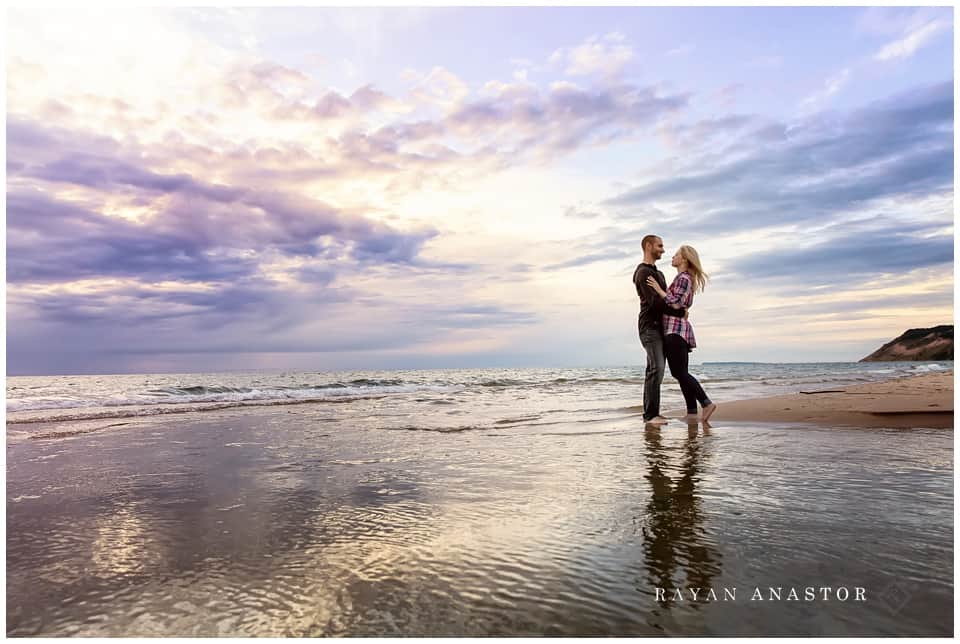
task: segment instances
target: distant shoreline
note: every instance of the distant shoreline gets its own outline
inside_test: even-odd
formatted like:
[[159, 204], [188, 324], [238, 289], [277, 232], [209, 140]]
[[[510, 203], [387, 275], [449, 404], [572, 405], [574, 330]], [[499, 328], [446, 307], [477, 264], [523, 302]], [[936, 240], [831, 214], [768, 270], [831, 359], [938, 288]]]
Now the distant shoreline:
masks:
[[[274, 374], [290, 373], [295, 374], [333, 374], [361, 372], [366, 373], [381, 372], [386, 373], [428, 371], [478, 371], [584, 369], [643, 369], [642, 363], [634, 363], [623, 364], [544, 366], [487, 366], [483, 367], [465, 366], [460, 367], [438, 366], [364, 368], [306, 368], [262, 367], [247, 369], [217, 370], [211, 371], [90, 372], [82, 373], [8, 373], [5, 378], [89, 377], [162, 376], [182, 375], [187, 376], [229, 374], [269, 373]], [[912, 360], [866, 363], [856, 360], [794, 362], [790, 361], [735, 361], [715, 360], [699, 362], [692, 360], [690, 366], [707, 365], [782, 365], [786, 366], [807, 365], [849, 365], [870, 364], [878, 367], [887, 364], [906, 364], [910, 363], [923, 364], [953, 362], [952, 360]]]

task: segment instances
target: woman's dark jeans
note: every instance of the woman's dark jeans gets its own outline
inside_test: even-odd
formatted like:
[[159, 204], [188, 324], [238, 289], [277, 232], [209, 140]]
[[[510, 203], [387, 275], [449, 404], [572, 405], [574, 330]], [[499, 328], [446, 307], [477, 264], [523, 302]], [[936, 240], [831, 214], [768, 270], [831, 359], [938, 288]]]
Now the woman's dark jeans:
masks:
[[689, 345], [683, 337], [677, 334], [669, 334], [664, 337], [664, 352], [671, 374], [679, 383], [686, 405], [688, 414], [697, 414], [697, 401], [704, 407], [709, 406], [711, 402], [697, 379], [689, 373]]

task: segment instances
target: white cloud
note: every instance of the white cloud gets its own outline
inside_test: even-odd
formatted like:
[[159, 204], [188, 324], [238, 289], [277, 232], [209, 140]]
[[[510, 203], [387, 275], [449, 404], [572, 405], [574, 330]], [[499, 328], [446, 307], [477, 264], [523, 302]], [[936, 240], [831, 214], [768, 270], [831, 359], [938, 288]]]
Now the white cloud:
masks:
[[910, 57], [922, 47], [930, 42], [940, 33], [952, 26], [949, 21], [940, 19], [927, 22], [911, 31], [904, 37], [888, 44], [881, 49], [874, 57], [877, 61], [886, 61]]
[[631, 46], [625, 43], [625, 36], [617, 31], [602, 37], [592, 36], [583, 43], [575, 47], [556, 50], [549, 59], [552, 64], [566, 63], [565, 73], [574, 76], [599, 75], [606, 77], [615, 77], [620, 75], [625, 67], [634, 57], [634, 52]]
[[852, 71], [850, 67], [845, 67], [839, 72], [828, 78], [825, 82], [821, 90], [806, 98], [801, 103], [801, 107], [803, 111], [808, 112], [815, 110], [821, 107], [824, 102], [837, 93], [849, 82]]
[[944, 19], [950, 9], [945, 7], [869, 7], [859, 15], [855, 27], [857, 33], [868, 36], [879, 37], [901, 36], [917, 29], [927, 23], [937, 19]]
[[800, 112], [806, 114], [822, 108], [827, 101], [843, 89], [863, 68], [895, 60], [908, 58], [933, 40], [939, 34], [950, 29], [953, 23], [935, 8], [921, 8], [916, 10], [883, 8], [871, 8], [862, 14], [858, 20], [856, 27], [858, 33], [874, 37], [900, 35], [898, 39], [887, 43], [875, 54], [847, 64], [843, 69], [827, 79], [821, 89], [801, 101]]
[[[530, 73], [538, 73], [546, 71], [550, 65], [556, 62], [562, 54], [555, 51], [549, 62], [541, 64], [536, 63], [528, 58], [512, 58], [508, 61], [510, 66], [514, 68], [512, 75], [513, 79], [524, 82], [528, 80]], [[559, 57], [554, 60], [554, 56]]]
[[843, 70], [828, 79], [825, 85], [825, 92], [827, 96], [831, 96], [840, 90], [848, 82], [850, 75], [850, 68], [844, 68]]
[[401, 78], [406, 82], [415, 84], [414, 88], [410, 90], [410, 96], [416, 103], [436, 106], [446, 111], [454, 109], [469, 95], [470, 91], [466, 83], [455, 74], [443, 67], [435, 66], [429, 73], [424, 74], [415, 70], [404, 70]]

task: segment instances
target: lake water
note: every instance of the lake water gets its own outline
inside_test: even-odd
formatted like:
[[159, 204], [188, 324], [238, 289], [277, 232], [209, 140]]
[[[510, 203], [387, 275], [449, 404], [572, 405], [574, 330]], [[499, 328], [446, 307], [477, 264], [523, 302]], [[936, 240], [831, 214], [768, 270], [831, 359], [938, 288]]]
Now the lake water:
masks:
[[[854, 429], [723, 422], [721, 415], [710, 429], [673, 422], [658, 430], [644, 427], [640, 414], [641, 369], [102, 376], [8, 378], [7, 503], [7, 636], [682, 635], [951, 635], [953, 631], [953, 435], [951, 429]], [[952, 364], [859, 364], [848, 365], [705, 365], [694, 370], [716, 400], [785, 393], [950, 368]], [[674, 381], [666, 380], [666, 408], [683, 406]]]

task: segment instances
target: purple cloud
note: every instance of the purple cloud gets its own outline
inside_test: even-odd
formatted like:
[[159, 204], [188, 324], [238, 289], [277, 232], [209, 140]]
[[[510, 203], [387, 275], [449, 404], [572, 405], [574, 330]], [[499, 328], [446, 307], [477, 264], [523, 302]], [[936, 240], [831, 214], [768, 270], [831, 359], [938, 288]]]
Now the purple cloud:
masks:
[[952, 134], [953, 108], [952, 83], [918, 88], [845, 115], [822, 114], [799, 125], [784, 129], [785, 139], [773, 142], [755, 137], [692, 158], [683, 167], [671, 169], [670, 173], [628, 190], [608, 200], [605, 205], [622, 211], [625, 217], [636, 207], [656, 207], [661, 201], [687, 209], [689, 222], [705, 233], [825, 220], [859, 204], [890, 197], [916, 197], [951, 189], [953, 178], [953, 153]]

